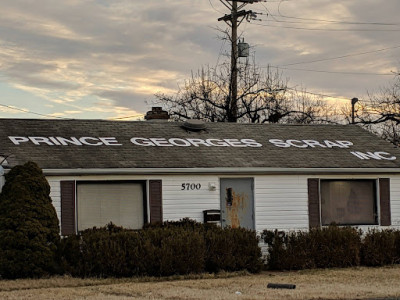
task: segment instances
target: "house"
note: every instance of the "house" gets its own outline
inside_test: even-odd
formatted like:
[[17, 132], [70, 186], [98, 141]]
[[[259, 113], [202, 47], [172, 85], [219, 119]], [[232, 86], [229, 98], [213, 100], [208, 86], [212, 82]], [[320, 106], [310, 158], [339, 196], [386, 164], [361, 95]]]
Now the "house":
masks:
[[[240, 226], [260, 231], [266, 229], [293, 230], [306, 230], [310, 227], [328, 225], [334, 223], [363, 227], [400, 227], [400, 149], [355, 125], [286, 125], [264, 124], [208, 123], [192, 120], [183, 123], [162, 121], [131, 122], [92, 120], [0, 119], [0, 156], [4, 157], [2, 167], [6, 173], [13, 166], [33, 160], [41, 167], [51, 187], [51, 197], [60, 221], [62, 235], [68, 235], [95, 226], [103, 226], [110, 222], [129, 228], [141, 228], [145, 223], [190, 218], [198, 221], [213, 220], [225, 226]], [[4, 182], [3, 173], [0, 169], [0, 185]]]

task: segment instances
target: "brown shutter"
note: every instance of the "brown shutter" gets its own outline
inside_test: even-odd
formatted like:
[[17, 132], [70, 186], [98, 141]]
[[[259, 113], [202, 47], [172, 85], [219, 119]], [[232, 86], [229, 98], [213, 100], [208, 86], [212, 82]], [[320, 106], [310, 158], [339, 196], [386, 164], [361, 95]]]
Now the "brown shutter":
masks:
[[75, 234], [76, 233], [75, 226], [75, 181], [61, 181], [60, 186], [61, 184], [61, 233], [63, 236]]
[[380, 225], [383, 226], [390, 226], [391, 224], [391, 219], [390, 198], [390, 179], [388, 178], [380, 178], [379, 181], [379, 185], [380, 207]]
[[160, 180], [150, 180], [149, 183], [149, 194], [150, 216], [150, 223], [154, 223], [161, 222], [163, 221], [162, 208], [162, 181]]
[[310, 228], [315, 227], [320, 227], [321, 223], [320, 222], [320, 214], [319, 193], [319, 179], [317, 178], [309, 178], [308, 181], [308, 198], [309, 220], [309, 226]]

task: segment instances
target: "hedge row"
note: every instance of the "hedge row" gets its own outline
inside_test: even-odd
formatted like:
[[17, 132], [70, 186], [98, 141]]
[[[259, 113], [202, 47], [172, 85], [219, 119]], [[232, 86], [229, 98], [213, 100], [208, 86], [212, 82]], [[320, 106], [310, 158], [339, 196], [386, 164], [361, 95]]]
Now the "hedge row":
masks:
[[346, 227], [328, 226], [330, 227], [319, 229], [312, 229], [308, 232], [286, 232], [265, 230], [261, 237], [268, 246], [267, 261], [266, 268], [273, 270], [293, 270], [317, 268], [347, 267], [364, 265], [367, 266], [379, 266], [400, 263], [400, 231], [392, 230], [387, 230], [379, 231], [374, 229], [368, 231], [364, 236], [360, 230], [350, 227]]
[[237, 229], [221, 228], [214, 225], [206, 225], [188, 220], [177, 222], [168, 222], [158, 226], [150, 226], [137, 231], [122, 229], [111, 224], [103, 228], [86, 230], [77, 236], [73, 236], [63, 239], [59, 252], [60, 260], [65, 271], [75, 276], [87, 277], [91, 276], [102, 277], [163, 276], [182, 274], [207, 272], [247, 270], [251, 272], [258, 272], [262, 269], [261, 251], [258, 245], [258, 240], [254, 231], [243, 229]]

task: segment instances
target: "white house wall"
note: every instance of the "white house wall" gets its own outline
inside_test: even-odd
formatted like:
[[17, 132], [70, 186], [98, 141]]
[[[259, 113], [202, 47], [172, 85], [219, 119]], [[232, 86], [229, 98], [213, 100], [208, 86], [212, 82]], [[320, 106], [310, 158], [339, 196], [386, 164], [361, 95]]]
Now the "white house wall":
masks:
[[[307, 230], [309, 225], [308, 220], [308, 194], [307, 179], [313, 177], [329, 179], [339, 178], [354, 179], [364, 178], [375, 179], [380, 177], [390, 178], [391, 210], [393, 227], [400, 228], [400, 175], [342, 175], [331, 176], [327, 175], [272, 175], [242, 176], [194, 175], [168, 175], [152, 176], [138, 175], [130, 176], [126, 175], [102, 176], [82, 176], [76, 177], [68, 176], [47, 176], [51, 189], [51, 197], [59, 219], [61, 215], [60, 181], [65, 180], [145, 180], [162, 179], [163, 217], [164, 221], [179, 220], [183, 218], [189, 218], [203, 222], [203, 210], [214, 209], [220, 209], [219, 178], [232, 177], [254, 177], [255, 186], [254, 191], [255, 214], [256, 230], [261, 231], [265, 229], [294, 230]], [[201, 184], [200, 188], [191, 189], [190, 185], [197, 186]], [[208, 188], [214, 185], [216, 190]], [[189, 189], [185, 188], [189, 183]], [[184, 184], [185, 190], [181, 185]]]
[[392, 177], [391, 178], [390, 184], [391, 190], [390, 189], [391, 196], [391, 203], [392, 225], [398, 227], [400, 227], [400, 176], [394, 176]]
[[53, 206], [54, 206], [59, 220], [61, 221], [61, 198], [60, 181], [59, 179], [55, 179], [50, 177], [47, 177], [50, 187], [50, 198], [51, 196]]
[[4, 176], [0, 174], [0, 193], [2, 190], [2, 188], [5, 182]]
[[[163, 216], [164, 220], [178, 220], [184, 218], [190, 218], [203, 223], [203, 211], [211, 209], [220, 209], [219, 190], [219, 178], [216, 176], [191, 176], [170, 176], [163, 178], [162, 182], [163, 204]], [[216, 189], [210, 190], [209, 185], [214, 185]], [[200, 185], [202, 186], [198, 189], [195, 187]]]
[[265, 229], [270, 229], [289, 230], [294, 229], [299, 230], [304, 229], [308, 229], [308, 203], [307, 176], [298, 176], [290, 175], [272, 176], [259, 176], [255, 177], [255, 208], [256, 230], [261, 231]]

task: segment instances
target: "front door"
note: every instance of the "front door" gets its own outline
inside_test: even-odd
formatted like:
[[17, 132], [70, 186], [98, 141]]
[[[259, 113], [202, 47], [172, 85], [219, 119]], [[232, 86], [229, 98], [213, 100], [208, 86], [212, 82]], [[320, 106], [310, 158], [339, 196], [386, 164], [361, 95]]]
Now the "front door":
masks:
[[253, 178], [222, 178], [220, 181], [220, 190], [221, 212], [221, 222], [223, 227], [229, 226], [233, 228], [243, 227], [249, 229], [255, 229], [254, 220], [254, 203], [253, 190], [254, 182]]

